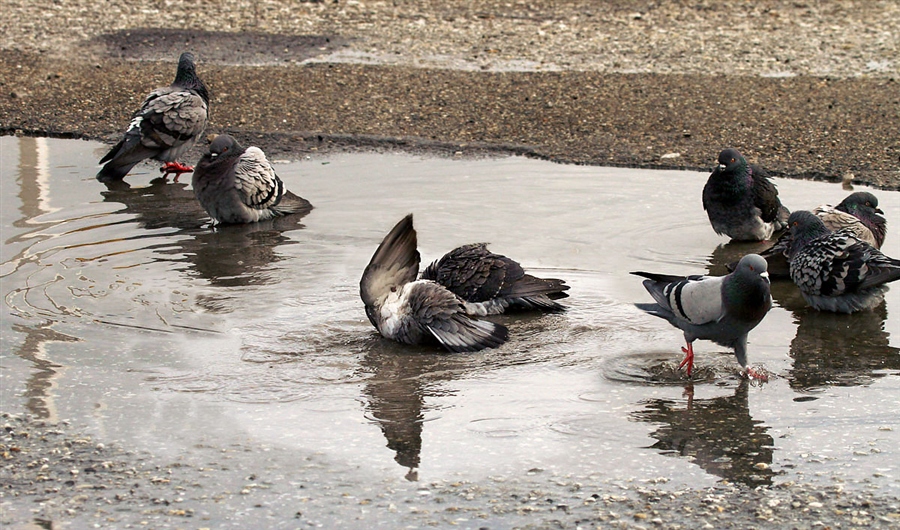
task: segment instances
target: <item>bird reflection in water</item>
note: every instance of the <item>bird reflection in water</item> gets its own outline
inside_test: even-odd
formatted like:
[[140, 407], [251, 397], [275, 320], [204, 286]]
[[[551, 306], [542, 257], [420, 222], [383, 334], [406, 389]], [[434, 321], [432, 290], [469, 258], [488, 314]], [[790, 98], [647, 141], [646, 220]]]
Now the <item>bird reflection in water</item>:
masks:
[[889, 333], [884, 330], [887, 313], [886, 302], [882, 303], [874, 309], [850, 314], [840, 314], [803, 307], [794, 311], [794, 318], [797, 325], [797, 333], [790, 345], [790, 355], [793, 359], [793, 365], [789, 377], [791, 388], [807, 390], [830, 385], [849, 386], [869, 384], [875, 379], [886, 374], [885, 370], [900, 370], [900, 348], [890, 346]]
[[[774, 441], [760, 421], [755, 420], [751, 417], [748, 404], [748, 390], [751, 384], [745, 379], [741, 379], [733, 395], [706, 399], [687, 398], [688, 400], [655, 399], [643, 401], [643, 409], [632, 413], [631, 417], [637, 420], [661, 425], [650, 436], [659, 441], [650, 447], [669, 455], [690, 457], [693, 462], [708, 472], [732, 482], [741, 483], [751, 486], [770, 485], [774, 474], [770, 467], [774, 451]], [[693, 384], [684, 389], [688, 397], [693, 395]]]
[[305, 228], [299, 221], [309, 212], [275, 218], [267, 221], [238, 225], [219, 225], [209, 228], [211, 221], [186, 183], [170, 182], [163, 176], [152, 180], [147, 187], [132, 187], [123, 181], [107, 183], [108, 191], [103, 192], [104, 201], [124, 204], [126, 208], [118, 213], [133, 214], [139, 226], [148, 230], [155, 230], [169, 227], [177, 229], [157, 251], [168, 260], [188, 263], [193, 271], [213, 284], [221, 286], [238, 286], [271, 283], [276, 275], [267, 272], [272, 264], [280, 260], [276, 247], [293, 242], [284, 232]]
[[387, 342], [378, 340], [365, 355], [361, 363], [361, 370], [369, 373], [363, 392], [366, 398], [367, 416], [379, 426], [387, 441], [387, 447], [395, 452], [395, 461], [401, 466], [408, 469], [405, 478], [410, 481], [417, 481], [422, 445], [422, 432], [427, 413], [435, 409], [429, 407], [426, 402], [429, 397], [445, 396], [454, 393], [439, 383], [453, 378], [460, 368], [460, 357], [456, 356], [413, 351], [399, 352], [394, 345], [381, 346]]

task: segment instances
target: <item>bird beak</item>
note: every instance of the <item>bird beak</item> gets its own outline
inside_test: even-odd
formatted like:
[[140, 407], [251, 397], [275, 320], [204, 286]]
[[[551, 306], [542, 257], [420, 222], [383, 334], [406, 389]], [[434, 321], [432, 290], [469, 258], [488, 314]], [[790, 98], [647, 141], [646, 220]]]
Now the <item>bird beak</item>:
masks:
[[874, 211], [879, 214], [884, 214], [883, 210], [882, 210], [879, 208], [875, 208]]
[[763, 271], [765, 272], [760, 273], [760, 276], [768, 282], [770, 282], [769, 277], [769, 275], [767, 271]]
[[210, 158], [215, 159], [218, 155], [218, 153], [210, 153]]
[[718, 168], [719, 170], [723, 170], [726, 169], [727, 166], [724, 164], [718, 164]]

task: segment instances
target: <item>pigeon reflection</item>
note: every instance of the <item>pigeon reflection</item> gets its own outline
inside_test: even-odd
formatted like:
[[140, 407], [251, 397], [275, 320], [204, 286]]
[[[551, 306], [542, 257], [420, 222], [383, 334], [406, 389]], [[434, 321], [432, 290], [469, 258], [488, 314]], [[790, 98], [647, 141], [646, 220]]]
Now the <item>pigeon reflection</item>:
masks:
[[[733, 396], [677, 401], [669, 399], [654, 399], [643, 401], [644, 409], [631, 413], [632, 418], [645, 422], [663, 425], [649, 435], [659, 441], [650, 447], [670, 455], [691, 457], [692, 461], [709, 473], [733, 482], [751, 486], [770, 485], [774, 474], [769, 466], [772, 462], [774, 450], [774, 441], [767, 428], [751, 417], [748, 404], [749, 382], [742, 378]], [[693, 385], [686, 386], [686, 393], [693, 394]]]
[[118, 213], [133, 214], [139, 226], [148, 230], [154, 230], [170, 227], [178, 230], [168, 238], [167, 244], [156, 251], [161, 255], [176, 257], [172, 261], [189, 263], [193, 272], [219, 286], [239, 286], [269, 283], [275, 280], [276, 275], [268, 273], [271, 265], [281, 259], [276, 246], [293, 243], [283, 232], [304, 228], [300, 221], [306, 214], [296, 214], [261, 222], [238, 225], [218, 225], [210, 228], [210, 218], [200, 205], [186, 183], [170, 182], [163, 176], [152, 180], [147, 187], [132, 187], [123, 181], [106, 183], [109, 191], [103, 192], [104, 201], [124, 204], [125, 208]]
[[[753, 253], [759, 254], [772, 245], [772, 241], [753, 242], [731, 241], [724, 244], [719, 244], [713, 251], [709, 258], [707, 267], [708, 275], [715, 276], [721, 276], [729, 274], [743, 256]], [[732, 264], [731, 268], [727, 267]]]
[[422, 445], [422, 434], [426, 414], [429, 410], [425, 400], [430, 397], [452, 394], [452, 390], [443, 389], [439, 383], [453, 378], [459, 367], [457, 356], [404, 351], [373, 344], [362, 360], [361, 369], [369, 374], [363, 392], [367, 399], [367, 416], [378, 424], [387, 441], [387, 447], [395, 452], [395, 461], [401, 466], [408, 469], [405, 478], [410, 481], [417, 481]]
[[882, 370], [900, 370], [900, 348], [890, 346], [889, 333], [883, 328], [888, 315], [886, 303], [882, 303], [874, 309], [850, 314], [840, 314], [803, 307], [794, 311], [794, 317], [797, 324], [797, 333], [790, 346], [790, 355], [793, 359], [793, 365], [789, 379], [792, 389], [806, 390], [827, 386], [852, 386], [870, 384], [874, 379], [887, 375]]

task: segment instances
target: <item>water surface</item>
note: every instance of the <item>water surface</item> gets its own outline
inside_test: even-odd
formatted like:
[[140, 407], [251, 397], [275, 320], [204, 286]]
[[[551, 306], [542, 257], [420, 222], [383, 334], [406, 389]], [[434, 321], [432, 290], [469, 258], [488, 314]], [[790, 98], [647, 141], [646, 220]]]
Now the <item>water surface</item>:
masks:
[[[124, 184], [110, 189], [93, 179], [104, 145], [82, 141], [0, 137], [2, 197], [2, 409], [81, 424], [97, 439], [192, 463], [210, 462], [224, 446], [244, 448], [229, 457], [236, 474], [264, 463], [274, 482], [282, 473], [313, 486], [353, 493], [459, 480], [494, 485], [510, 480], [545, 484], [549, 477], [585, 477], [602, 482], [663, 480], [674, 487], [711, 485], [723, 480], [754, 485], [799, 480], [825, 482], [900, 494], [900, 325], [897, 287], [877, 310], [846, 317], [809, 311], [790, 282], [774, 284], [775, 307], [750, 337], [749, 362], [774, 374], [768, 385], [741, 382], [733, 355], [713, 343], [696, 343], [698, 376], [690, 383], [673, 370], [681, 356], [682, 333], [632, 307], [650, 299], [631, 269], [675, 273], [722, 272], [727, 263], [760, 245], [728, 243], [711, 230], [699, 200], [706, 173], [567, 166], [521, 158], [462, 160], [393, 154], [347, 154], [276, 165], [288, 188], [315, 204], [309, 216], [247, 226], [214, 228], [193, 198], [188, 174], [178, 182], [160, 179], [154, 165], [140, 165]], [[470, 355], [446, 355], [433, 348], [404, 346], [381, 339], [367, 321], [358, 294], [358, 278], [384, 234], [408, 212], [413, 212], [424, 263], [463, 243], [486, 241], [536, 275], [565, 278], [571, 286], [566, 313], [502, 316], [512, 338], [504, 347]], [[848, 192], [838, 185], [776, 179], [784, 203], [794, 209], [839, 202]], [[891, 223], [900, 218], [900, 193], [875, 190]], [[295, 498], [296, 489], [271, 490], [271, 505]], [[891, 230], [883, 251], [900, 257], [900, 238]], [[341, 515], [321, 516], [334, 524]]]

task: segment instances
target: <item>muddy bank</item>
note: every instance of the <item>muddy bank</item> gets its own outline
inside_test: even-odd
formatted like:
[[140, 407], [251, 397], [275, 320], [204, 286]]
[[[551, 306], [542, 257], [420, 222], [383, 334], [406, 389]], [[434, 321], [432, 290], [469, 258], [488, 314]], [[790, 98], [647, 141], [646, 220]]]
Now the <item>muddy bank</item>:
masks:
[[[212, 91], [210, 132], [229, 131], [281, 156], [299, 155], [314, 149], [366, 147], [461, 151], [473, 149], [520, 153], [566, 163], [644, 167], [708, 169], [723, 146], [737, 146], [749, 157], [777, 175], [834, 180], [853, 173], [857, 182], [893, 189], [900, 189], [900, 139], [900, 86], [891, 78], [832, 79], [809, 77], [781, 78], [740, 78], [650, 74], [608, 74], [593, 72], [475, 72], [345, 64], [315, 64], [288, 66], [228, 66], [201, 63], [199, 70]], [[4, 132], [63, 135], [115, 141], [145, 93], [171, 81], [173, 66], [170, 62], [132, 62], [108, 60], [95, 64], [70, 63], [17, 52], [0, 52], [0, 77], [5, 78], [0, 106], [0, 123]]]

